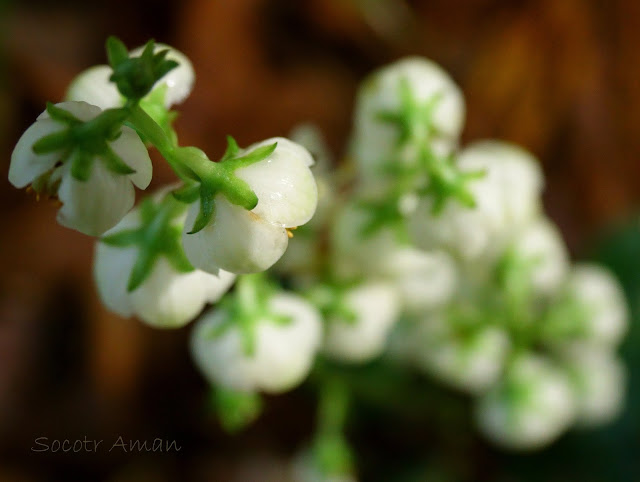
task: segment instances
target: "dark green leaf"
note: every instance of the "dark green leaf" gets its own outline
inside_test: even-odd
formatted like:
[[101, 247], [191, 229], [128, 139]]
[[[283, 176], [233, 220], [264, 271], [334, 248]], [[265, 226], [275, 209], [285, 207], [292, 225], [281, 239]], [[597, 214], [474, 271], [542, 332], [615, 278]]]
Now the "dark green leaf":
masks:
[[200, 189], [200, 209], [192, 229], [188, 234], [194, 234], [198, 232], [208, 225], [214, 214], [215, 203], [214, 198], [216, 193], [203, 184]]
[[75, 116], [70, 112], [62, 108], [61, 108], [50, 102], [47, 101], [46, 110], [49, 115], [51, 119], [65, 123], [71, 125], [79, 124], [81, 121]]
[[104, 161], [106, 166], [111, 172], [122, 175], [127, 175], [134, 174], [136, 171], [129, 166], [108, 146], [100, 157]]
[[33, 144], [32, 149], [35, 154], [46, 154], [68, 148], [72, 143], [72, 138], [69, 130], [64, 130], [50, 134], [41, 138]]
[[171, 192], [174, 198], [181, 202], [188, 204], [195, 202], [198, 198], [200, 194], [200, 187], [198, 183], [191, 184], [187, 184]]
[[91, 172], [93, 164], [93, 157], [89, 154], [85, 152], [80, 149], [76, 149], [73, 154], [71, 160], [71, 173], [73, 177], [79, 181], [85, 182], [89, 179]]
[[102, 237], [100, 241], [110, 246], [119, 247], [124, 247], [134, 245], [140, 241], [142, 237], [140, 231], [135, 229], [121, 231], [107, 236]]
[[255, 163], [263, 160], [272, 154], [276, 150], [277, 146], [277, 142], [266, 146], [263, 146], [255, 149], [249, 153], [241, 157], [232, 159], [225, 162], [229, 167], [230, 169], [235, 170], [239, 168], [246, 167]]
[[138, 288], [149, 276], [151, 273], [156, 259], [157, 253], [151, 250], [146, 250], [143, 246], [140, 250], [135, 264], [132, 270], [127, 287], [127, 291], [131, 292]]

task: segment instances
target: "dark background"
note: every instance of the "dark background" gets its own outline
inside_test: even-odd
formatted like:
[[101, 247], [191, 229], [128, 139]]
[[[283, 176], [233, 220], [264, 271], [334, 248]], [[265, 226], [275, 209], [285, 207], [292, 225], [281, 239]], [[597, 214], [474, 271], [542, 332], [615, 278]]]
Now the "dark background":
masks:
[[[441, 64], [461, 87], [468, 103], [464, 141], [490, 137], [518, 142], [538, 156], [547, 177], [544, 206], [561, 230], [575, 259], [603, 259], [623, 280], [635, 315], [640, 289], [640, 225], [637, 210], [640, 193], [640, 53], [640, 2], [633, 0], [468, 0], [407, 1], [395, 0], [216, 0], [0, 1], [0, 162], [6, 174], [15, 140], [43, 109], [47, 100], [59, 101], [72, 78], [88, 66], [105, 62], [104, 40], [113, 33], [133, 48], [152, 37], [181, 49], [193, 62], [197, 76], [195, 90], [182, 107], [177, 124], [181, 145], [198, 145], [214, 158], [224, 150], [225, 134], [232, 134], [243, 145], [287, 132], [301, 120], [317, 122], [338, 158], [348, 137], [354, 95], [359, 81], [372, 69], [408, 54], [424, 55]], [[185, 347], [189, 328], [165, 333], [109, 314], [99, 305], [91, 277], [92, 239], [56, 225], [54, 207], [0, 181], [0, 481], [84, 480], [107, 481], [221, 480], [280, 481], [289, 458], [309, 439], [313, 426], [314, 397], [311, 383], [282, 397], [268, 398], [264, 418], [241, 435], [225, 435], [208, 408], [204, 383], [192, 367]], [[362, 384], [349, 428], [362, 480], [594, 480], [640, 480], [640, 414], [637, 375], [640, 341], [635, 324], [623, 349], [631, 374], [631, 392], [626, 412], [618, 422], [603, 430], [571, 432], [551, 448], [535, 455], [505, 455], [478, 438], [470, 420], [469, 400], [416, 375], [395, 373], [393, 368], [376, 363], [355, 372]], [[143, 454], [101, 450], [96, 453], [31, 453], [36, 437], [100, 440], [108, 447], [118, 438], [175, 440], [183, 449], [177, 454]], [[158, 158], [153, 185], [161, 185], [173, 176]]]

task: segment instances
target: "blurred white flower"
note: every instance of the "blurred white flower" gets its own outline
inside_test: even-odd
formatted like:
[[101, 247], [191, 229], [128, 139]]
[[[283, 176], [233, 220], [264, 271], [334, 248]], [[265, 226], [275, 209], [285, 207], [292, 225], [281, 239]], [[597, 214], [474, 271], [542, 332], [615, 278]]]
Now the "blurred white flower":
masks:
[[[15, 186], [20, 188], [37, 183], [41, 185], [43, 194], [58, 198], [62, 204], [57, 216], [58, 222], [62, 225], [89, 235], [98, 236], [119, 222], [132, 207], [135, 200], [134, 184], [141, 189], [145, 189], [150, 182], [152, 175], [152, 166], [148, 151], [139, 137], [131, 128], [123, 126], [119, 137], [112, 141], [107, 142], [107, 146], [129, 167], [136, 172], [129, 174], [118, 174], [109, 169], [107, 162], [98, 155], [94, 155], [88, 179], [84, 181], [76, 179], [71, 172], [71, 160], [63, 158], [70, 153], [63, 150], [37, 155], [33, 150], [33, 144], [44, 137], [68, 129], [67, 125], [50, 117], [46, 110], [37, 118], [36, 122], [23, 133], [12, 153], [9, 171], [9, 181]], [[83, 102], [64, 102], [56, 104], [57, 108], [67, 111], [81, 121], [88, 121], [96, 117], [102, 112], [100, 108]]]
[[377, 278], [393, 283], [399, 294], [403, 310], [411, 314], [421, 314], [425, 310], [440, 306], [450, 300], [457, 287], [457, 272], [455, 264], [451, 257], [442, 252], [425, 252], [400, 241], [396, 232], [388, 227], [382, 227], [373, 233], [365, 235], [362, 231], [367, 219], [367, 209], [348, 205], [341, 210], [334, 219], [332, 230], [332, 262], [334, 271], [340, 276], [347, 278], [362, 276]]
[[[90, 68], [81, 73], [73, 80], [68, 89], [65, 98], [70, 101], [84, 101], [105, 109], [124, 105], [125, 100], [119, 92], [115, 84], [109, 80], [114, 71], [107, 65], [98, 65]], [[162, 87], [166, 88], [164, 100], [166, 109], [183, 101], [191, 92], [195, 78], [193, 66], [187, 57], [176, 49], [163, 44], [155, 44], [154, 52], [165, 49], [169, 49], [166, 59], [178, 62], [179, 66], [173, 69], [156, 83], [153, 90]], [[131, 57], [139, 57], [144, 49], [144, 45], [131, 51]]]
[[[273, 296], [268, 303], [268, 313], [264, 318], [251, 320], [252, 326], [253, 353], [247, 353], [243, 332], [238, 320], [230, 319], [232, 315], [226, 308], [219, 308], [207, 313], [197, 324], [191, 337], [191, 353], [196, 365], [207, 379], [211, 383], [235, 390], [248, 391], [263, 391], [269, 393], [279, 393], [291, 389], [300, 383], [308, 374], [320, 343], [321, 333], [321, 323], [320, 316], [314, 308], [302, 298], [291, 294], [280, 293]], [[286, 323], [279, 320], [270, 319], [269, 314], [291, 318]], [[220, 328], [226, 323], [231, 323], [226, 329]], [[220, 333], [215, 332], [222, 329]]]
[[613, 353], [605, 349], [599, 349], [588, 346], [574, 346], [565, 353], [565, 361], [576, 395], [578, 415], [578, 421], [582, 426], [589, 427], [605, 424], [613, 420], [622, 410], [625, 398], [626, 370], [621, 360]]
[[326, 330], [323, 349], [328, 355], [336, 359], [349, 362], [365, 362], [381, 354], [385, 348], [388, 334], [393, 325], [398, 320], [400, 307], [397, 293], [391, 284], [379, 282], [369, 282], [355, 287], [345, 292], [341, 300], [340, 306], [345, 313], [336, 313], [325, 320], [326, 324]]
[[457, 165], [463, 173], [482, 171], [486, 173], [483, 177], [469, 182], [468, 187], [476, 202], [475, 208], [465, 207], [454, 199], [449, 199], [440, 213], [433, 213], [434, 200], [430, 197], [423, 197], [409, 218], [409, 229], [415, 245], [424, 250], [443, 249], [466, 260], [476, 259], [480, 257], [495, 257], [509, 240], [532, 220], [540, 208], [540, 194], [543, 184], [543, 177], [536, 159], [519, 147], [499, 141], [480, 141], [472, 144], [460, 152]]
[[535, 294], [544, 295], [554, 294], [566, 279], [569, 271], [569, 259], [566, 247], [560, 234], [555, 226], [547, 219], [540, 217], [527, 226], [519, 233], [511, 246], [517, 256], [529, 265], [532, 288]]
[[[205, 304], [217, 302], [228, 290], [235, 279], [235, 275], [221, 270], [217, 276], [199, 270], [183, 273], [176, 270], [166, 258], [160, 256], [156, 261], [148, 278], [137, 289], [127, 292], [128, 281], [139, 253], [137, 246], [118, 247], [99, 242], [96, 245], [94, 268], [94, 277], [101, 300], [108, 309], [124, 317], [136, 316], [146, 323], [157, 328], [176, 328], [187, 324], [200, 313]], [[127, 230], [139, 228], [141, 223], [139, 208], [132, 211], [116, 226], [107, 232], [106, 236]], [[174, 221], [180, 225], [184, 220], [184, 216]]]
[[510, 340], [506, 333], [500, 329], [491, 326], [475, 328], [468, 333], [458, 333], [444, 314], [429, 315], [420, 322], [412, 344], [414, 353], [413, 358], [419, 367], [445, 383], [469, 393], [481, 393], [495, 383], [502, 374], [505, 362], [511, 346]]
[[620, 342], [627, 330], [629, 315], [623, 290], [616, 278], [606, 269], [595, 264], [581, 263], [575, 266], [570, 275], [567, 288], [567, 296], [577, 301], [585, 309], [580, 321], [581, 334], [577, 337], [598, 345], [615, 346]]
[[480, 429], [488, 439], [499, 445], [509, 449], [530, 450], [541, 448], [552, 442], [564, 432], [574, 420], [576, 412], [575, 399], [569, 380], [565, 373], [541, 356], [530, 354], [521, 354], [511, 362], [504, 379], [477, 400], [476, 419]]
[[310, 169], [313, 160], [306, 149], [284, 138], [271, 138], [251, 146], [243, 151], [242, 155], [248, 154], [256, 149], [278, 142], [275, 151], [263, 160], [236, 170], [235, 175], [246, 182], [258, 197], [258, 205], [250, 211], [229, 202], [223, 194], [218, 194], [215, 198], [214, 218], [198, 233], [188, 234], [194, 224], [200, 208], [199, 203], [193, 203], [190, 207], [183, 235], [184, 249], [191, 263], [198, 268], [213, 273], [220, 269], [236, 273], [249, 273], [263, 271], [273, 265], [285, 252], [288, 242], [287, 228], [294, 228], [309, 222], [315, 211], [318, 197], [316, 183]]
[[[380, 119], [382, 112], [399, 112], [403, 106], [402, 90], [405, 86], [416, 103], [414, 107], [418, 115], [428, 115], [426, 104], [434, 102], [429, 124], [424, 123], [413, 126], [439, 154], [447, 154], [455, 147], [464, 119], [464, 100], [461, 92], [446, 72], [429, 60], [417, 57], [409, 57], [384, 67], [370, 75], [363, 83], [358, 94], [355, 107], [353, 132], [351, 138], [350, 155], [356, 161], [362, 180], [380, 178], [386, 165], [397, 162], [408, 162], [411, 158], [411, 153], [397, 153], [402, 134], [398, 126]], [[406, 146], [410, 151], [416, 146]]]

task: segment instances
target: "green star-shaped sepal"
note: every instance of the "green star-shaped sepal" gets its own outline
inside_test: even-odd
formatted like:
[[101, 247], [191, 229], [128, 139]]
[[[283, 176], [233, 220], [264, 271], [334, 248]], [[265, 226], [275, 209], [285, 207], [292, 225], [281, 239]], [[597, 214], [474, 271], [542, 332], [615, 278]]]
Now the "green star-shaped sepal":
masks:
[[141, 225], [137, 228], [125, 230], [103, 237], [100, 242], [116, 247], [123, 247], [136, 246], [138, 250], [138, 255], [128, 281], [127, 290], [131, 292], [138, 288], [149, 277], [158, 258], [164, 256], [176, 271], [183, 273], [193, 271], [193, 267], [185, 255], [181, 242], [182, 226], [175, 222], [176, 218], [184, 214], [184, 204], [175, 201], [171, 196], [166, 196], [160, 203], [156, 204], [150, 199], [145, 199], [140, 206]]

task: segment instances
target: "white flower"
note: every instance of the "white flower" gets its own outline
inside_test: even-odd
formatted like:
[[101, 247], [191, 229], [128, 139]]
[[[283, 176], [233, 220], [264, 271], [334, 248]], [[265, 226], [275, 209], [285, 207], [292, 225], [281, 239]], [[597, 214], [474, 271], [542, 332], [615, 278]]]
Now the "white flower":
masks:
[[333, 268], [339, 276], [350, 278], [364, 275], [370, 277], [378, 278], [392, 282], [400, 294], [403, 310], [409, 313], [421, 313], [428, 309], [440, 306], [451, 298], [457, 286], [457, 273], [454, 261], [443, 252], [426, 252], [400, 242], [397, 233], [386, 227], [382, 227], [372, 234], [363, 236], [362, 231], [367, 218], [367, 210], [348, 205], [337, 215], [332, 228], [332, 256]]
[[242, 156], [256, 149], [277, 142], [276, 150], [263, 160], [235, 171], [236, 176], [245, 181], [258, 197], [258, 204], [251, 212], [231, 203], [221, 194], [216, 195], [214, 213], [210, 223], [197, 233], [189, 234], [200, 209], [199, 203], [193, 203], [190, 207], [183, 236], [183, 243], [187, 256], [194, 266], [208, 272], [215, 272], [218, 268], [237, 273], [247, 273], [263, 271], [273, 265], [285, 252], [288, 242], [287, 228], [293, 228], [308, 222], [314, 214], [317, 203], [317, 187], [310, 169], [313, 160], [307, 150], [285, 138], [272, 138], [253, 145], [243, 151]]
[[569, 262], [567, 250], [560, 234], [555, 226], [548, 219], [540, 218], [528, 225], [517, 237], [511, 247], [519, 258], [530, 264], [531, 283], [535, 293], [543, 295], [552, 295], [566, 279], [569, 269]]
[[218, 384], [234, 390], [247, 391], [263, 391], [269, 393], [279, 393], [289, 390], [301, 382], [307, 375], [311, 367], [320, 342], [321, 332], [321, 323], [320, 316], [310, 304], [300, 297], [290, 294], [279, 293], [273, 296], [269, 301], [269, 313], [282, 316], [290, 317], [290, 322], [286, 324], [266, 317], [252, 321], [254, 348], [253, 354], [246, 352], [241, 328], [237, 324], [233, 324], [216, 336], [212, 333], [223, 324], [236, 321], [228, 319], [232, 314], [224, 308], [217, 309], [206, 314], [197, 324], [192, 335], [191, 344], [191, 352], [196, 364], [205, 377], [213, 384]]
[[353, 320], [337, 313], [326, 320], [326, 330], [323, 350], [332, 357], [341, 360], [351, 362], [365, 362], [381, 354], [384, 350], [388, 334], [399, 315], [400, 307], [396, 292], [392, 286], [384, 283], [372, 282], [355, 287], [345, 293], [340, 306], [353, 316]]
[[620, 342], [627, 330], [629, 315], [623, 289], [611, 273], [604, 268], [594, 264], [582, 263], [575, 266], [569, 278], [567, 289], [567, 296], [576, 300], [584, 308], [585, 312], [581, 320], [581, 331], [580, 339], [597, 345], [608, 346], [616, 346]]
[[419, 367], [451, 386], [470, 393], [479, 393], [484, 391], [497, 381], [501, 374], [511, 345], [509, 338], [505, 332], [495, 327], [478, 328], [468, 333], [456, 333], [446, 317], [441, 315], [431, 315], [421, 321], [413, 343], [414, 358]]
[[574, 420], [576, 407], [573, 393], [567, 376], [543, 357], [531, 354], [523, 354], [513, 361], [503, 381], [478, 399], [475, 416], [480, 429], [490, 440], [506, 448], [522, 450], [540, 449], [550, 443], [563, 433]]
[[[99, 158], [92, 161], [91, 173], [87, 181], [80, 181], [72, 176], [70, 162], [61, 163], [64, 152], [58, 151], [41, 155], [34, 153], [32, 147], [35, 142], [48, 135], [65, 130], [68, 126], [50, 118], [46, 111], [39, 116], [34, 124], [26, 130], [19, 140], [12, 154], [9, 172], [9, 181], [18, 188], [25, 187], [43, 176], [48, 176], [48, 187], [47, 194], [56, 195], [62, 203], [57, 217], [59, 224], [93, 236], [99, 235], [115, 225], [132, 208], [135, 198], [133, 184], [142, 189], [147, 188], [152, 176], [152, 166], [147, 149], [133, 129], [122, 126], [120, 137], [106, 144], [136, 173], [128, 175], [117, 174], [108, 169], [103, 161]], [[101, 114], [101, 108], [82, 102], [63, 102], [55, 106], [69, 112], [82, 121], [88, 121]]]
[[[97, 242], [95, 254], [94, 277], [101, 300], [108, 309], [124, 317], [136, 316], [149, 325], [159, 328], [176, 328], [187, 324], [200, 313], [205, 304], [218, 301], [235, 280], [235, 275], [221, 270], [217, 276], [199, 270], [183, 273], [176, 271], [165, 257], [158, 257], [148, 278], [136, 289], [131, 292], [127, 291], [128, 280], [138, 255], [137, 246], [117, 247]], [[134, 209], [115, 227], [106, 233], [106, 236], [126, 230], [138, 228], [141, 223], [139, 209]], [[174, 221], [180, 225], [184, 218]]]
[[[66, 96], [66, 100], [87, 102], [105, 109], [124, 106], [124, 100], [114, 83], [109, 80], [114, 71], [107, 65], [99, 65], [90, 68], [78, 75], [69, 86]], [[152, 90], [162, 86], [166, 86], [165, 99], [165, 107], [168, 108], [183, 101], [191, 92], [195, 78], [193, 66], [187, 57], [179, 51], [163, 44], [155, 44], [155, 52], [164, 49], [169, 49], [166, 59], [177, 61], [179, 65], [159, 80]], [[131, 52], [132, 57], [139, 57], [145, 47], [138, 47]]]
[[426, 103], [438, 96], [438, 100], [432, 116], [432, 134], [428, 140], [434, 149], [441, 154], [450, 152], [456, 144], [464, 119], [464, 100], [461, 92], [445, 71], [429, 60], [417, 57], [410, 57], [396, 62], [375, 72], [364, 81], [357, 97], [354, 116], [354, 127], [350, 149], [350, 154], [357, 163], [362, 177], [368, 179], [380, 177], [385, 164], [405, 161], [396, 157], [400, 133], [399, 128], [387, 122], [381, 121], [379, 117], [382, 112], [399, 112], [402, 105], [401, 95], [402, 83], [406, 82], [413, 98], [420, 103]]
[[540, 194], [543, 184], [543, 177], [537, 161], [527, 152], [511, 144], [495, 141], [479, 141], [459, 152], [458, 165], [462, 172], [485, 171], [485, 177], [469, 181], [468, 187], [476, 202], [476, 208], [465, 207], [454, 199], [448, 200], [443, 210], [437, 214], [432, 213], [433, 199], [429, 197], [422, 198], [418, 206], [409, 217], [409, 226], [412, 238], [417, 246], [426, 250], [445, 249], [467, 260], [475, 259], [481, 256], [495, 256], [507, 242], [533, 219], [540, 209]]
[[585, 427], [601, 425], [612, 421], [622, 410], [625, 398], [626, 370], [622, 362], [615, 354], [603, 349], [596, 349], [586, 346], [573, 347], [565, 354], [567, 367], [576, 395], [578, 415], [578, 422]]

